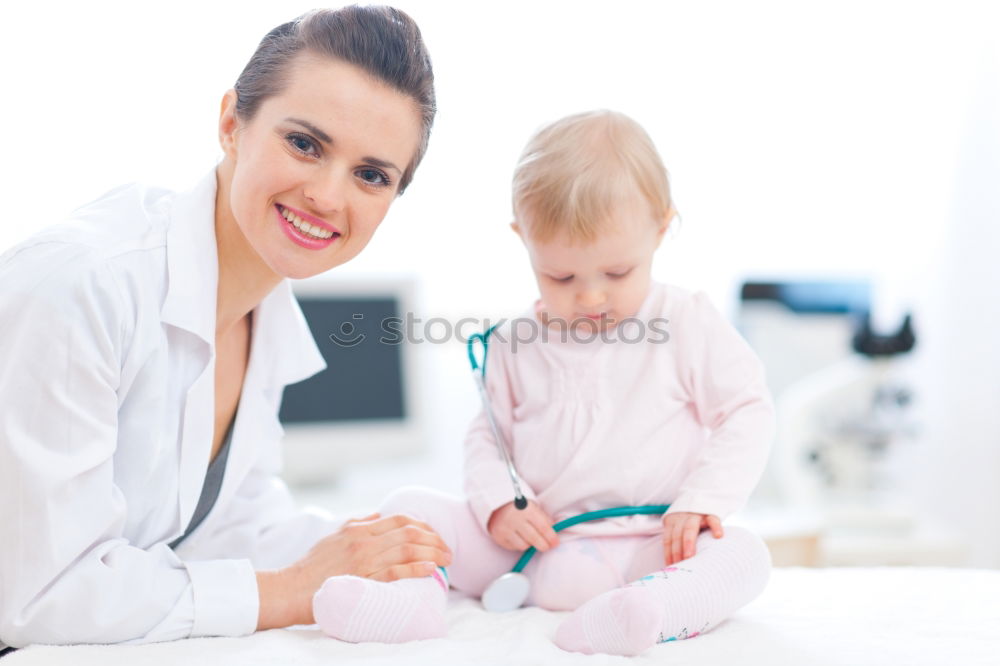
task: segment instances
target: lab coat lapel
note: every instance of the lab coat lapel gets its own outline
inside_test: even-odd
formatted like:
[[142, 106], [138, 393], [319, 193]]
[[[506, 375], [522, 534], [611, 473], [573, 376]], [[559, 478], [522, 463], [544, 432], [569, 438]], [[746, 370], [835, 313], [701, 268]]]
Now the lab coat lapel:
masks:
[[304, 316], [293, 294], [290, 281], [284, 280], [260, 303], [259, 309], [261, 326], [258, 334], [260, 343], [267, 353], [267, 379], [270, 384], [281, 389], [287, 385], [301, 381], [324, 369], [326, 364], [318, 348]]
[[[284, 386], [303, 380], [324, 369], [326, 365], [292, 292], [290, 282], [285, 279], [255, 308], [250, 357], [233, 434], [233, 442], [219, 501], [227, 501], [236, 491], [257, 460], [264, 458], [280, 457], [279, 447], [283, 430], [279, 421], [277, 410]], [[261, 450], [262, 447], [275, 447], [272, 451]]]
[[174, 329], [167, 331], [168, 338], [190, 355], [187, 377], [196, 377], [186, 395], [180, 428], [180, 454], [179, 503], [181, 530], [189, 522], [199, 498], [210, 456], [214, 425], [214, 352], [218, 265], [214, 218], [216, 185], [214, 168], [191, 189], [176, 196], [169, 214], [167, 233], [167, 291], [161, 311], [161, 321]]
[[[181, 456], [179, 485], [181, 528], [187, 525], [197, 505], [209, 461], [214, 425], [214, 355], [218, 265], [214, 220], [216, 181], [214, 168], [190, 191], [177, 195], [171, 212], [167, 235], [168, 288], [161, 314], [161, 320], [202, 350], [198, 361], [203, 364], [186, 397], [181, 428]], [[255, 308], [250, 356], [233, 433], [231, 449], [218, 502], [222, 503], [234, 494], [256, 460], [262, 455], [261, 446], [278, 446], [282, 429], [276, 412], [284, 386], [303, 380], [326, 367], [288, 281], [284, 280]]]

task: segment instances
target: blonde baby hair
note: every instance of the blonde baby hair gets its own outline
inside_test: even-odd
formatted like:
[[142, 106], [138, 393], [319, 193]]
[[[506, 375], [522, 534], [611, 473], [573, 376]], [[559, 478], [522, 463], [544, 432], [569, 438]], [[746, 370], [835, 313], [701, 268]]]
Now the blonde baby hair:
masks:
[[518, 161], [513, 178], [513, 208], [517, 224], [534, 240], [546, 242], [564, 230], [571, 240], [585, 242], [593, 241], [617, 205], [631, 197], [643, 196], [650, 205], [653, 220], [667, 220], [674, 215], [667, 172], [649, 136], [637, 122], [622, 113], [608, 110], [595, 110], [565, 117], [541, 128], [529, 140]]

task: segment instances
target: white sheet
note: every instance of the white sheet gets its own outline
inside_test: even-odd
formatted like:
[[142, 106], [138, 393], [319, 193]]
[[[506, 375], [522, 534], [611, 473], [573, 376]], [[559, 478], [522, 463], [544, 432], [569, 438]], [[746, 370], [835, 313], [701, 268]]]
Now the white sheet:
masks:
[[820, 569], [776, 569], [766, 593], [716, 629], [694, 639], [655, 646], [639, 657], [582, 656], [561, 651], [549, 640], [563, 615], [531, 608], [501, 615], [487, 614], [474, 599], [454, 598], [449, 607], [449, 638], [400, 645], [346, 644], [327, 638], [314, 628], [267, 631], [243, 638], [198, 639], [140, 646], [33, 646], [2, 659], [2, 666], [28, 666], [32, 664], [86, 666], [185, 664], [211, 666], [269, 664], [286, 664], [326, 666], [347, 664], [431, 666], [513, 664], [637, 664], [775, 666], [850, 666], [867, 665], [1000, 666], [1000, 571], [916, 568]]

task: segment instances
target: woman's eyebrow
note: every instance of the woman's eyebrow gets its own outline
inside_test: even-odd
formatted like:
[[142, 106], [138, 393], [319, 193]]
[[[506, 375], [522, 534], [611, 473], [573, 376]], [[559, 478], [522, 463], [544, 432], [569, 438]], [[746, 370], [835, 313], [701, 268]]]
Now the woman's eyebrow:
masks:
[[377, 167], [385, 169], [391, 169], [396, 171], [402, 175], [402, 170], [394, 164], [390, 162], [370, 156], [366, 156], [361, 159], [363, 161]]
[[[321, 141], [328, 144], [332, 144], [333, 142], [330, 136], [310, 122], [300, 119], [289, 117], [284, 121], [299, 125], [313, 134]], [[375, 166], [380, 168], [395, 170], [402, 175], [402, 170], [397, 166], [391, 162], [370, 156], [364, 156], [362, 160]]]
[[299, 125], [315, 135], [319, 139], [324, 143], [331, 144], [332, 140], [330, 136], [314, 125], [304, 120], [289, 117], [285, 119], [286, 122], [290, 122]]

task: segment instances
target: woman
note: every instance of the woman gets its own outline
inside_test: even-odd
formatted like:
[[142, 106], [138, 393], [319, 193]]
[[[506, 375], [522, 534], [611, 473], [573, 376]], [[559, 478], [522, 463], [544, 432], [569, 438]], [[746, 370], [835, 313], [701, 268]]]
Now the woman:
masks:
[[194, 189], [184, 194], [128, 185], [79, 210], [72, 222], [45, 230], [0, 257], [0, 523], [0, 641], [8, 645], [169, 640], [188, 636], [241, 635], [260, 629], [312, 622], [311, 596], [329, 575], [348, 573], [384, 580], [424, 575], [450, 559], [447, 547], [428, 526], [400, 516], [341, 522], [296, 510], [286, 488], [276, 476], [280, 464], [278, 408], [284, 386], [312, 375], [324, 365], [285, 279], [310, 277], [350, 260], [365, 247], [395, 197], [407, 187], [426, 147], [434, 112], [433, 74], [418, 29], [408, 16], [389, 7], [315, 11], [270, 31], [222, 103], [218, 133], [225, 158]]

